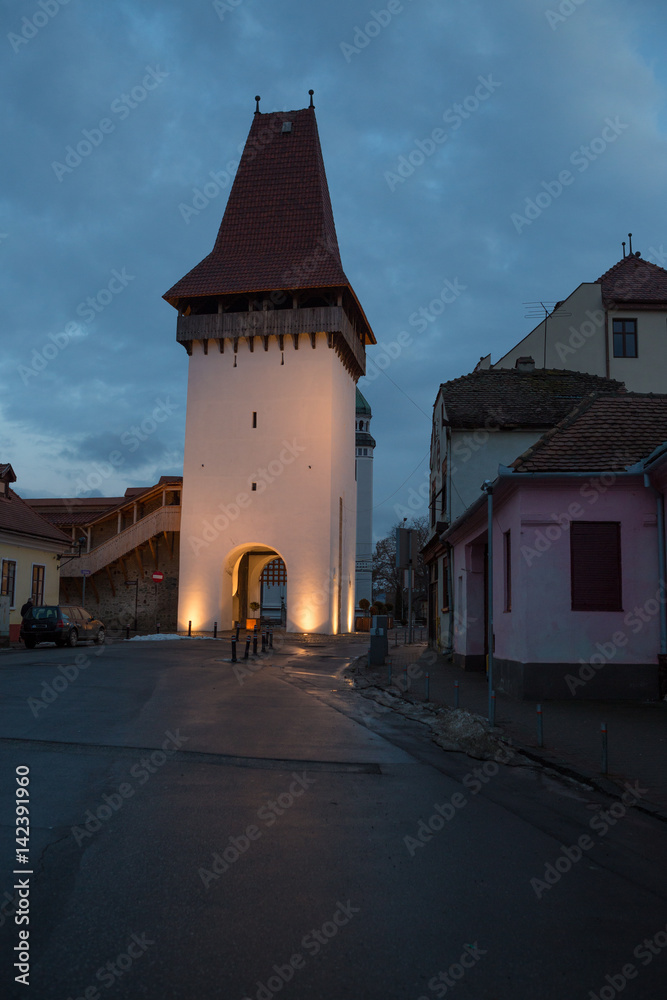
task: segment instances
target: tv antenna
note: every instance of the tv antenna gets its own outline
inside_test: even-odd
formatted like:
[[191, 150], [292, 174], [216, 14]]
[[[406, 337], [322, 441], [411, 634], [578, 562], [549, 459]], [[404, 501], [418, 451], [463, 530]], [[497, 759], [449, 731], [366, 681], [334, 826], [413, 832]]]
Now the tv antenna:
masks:
[[558, 317], [567, 318], [572, 316], [571, 312], [561, 309], [562, 301], [548, 300], [539, 300], [522, 303], [526, 308], [525, 318], [542, 320], [544, 324], [543, 368], [546, 369], [548, 327], [548, 320], [558, 308]]

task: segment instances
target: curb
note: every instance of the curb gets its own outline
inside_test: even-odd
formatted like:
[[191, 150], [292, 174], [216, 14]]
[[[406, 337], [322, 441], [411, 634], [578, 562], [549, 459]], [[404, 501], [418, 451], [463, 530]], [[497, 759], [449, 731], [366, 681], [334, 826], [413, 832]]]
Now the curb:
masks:
[[[503, 727], [496, 726], [510, 746], [531, 760], [568, 778], [590, 786], [596, 790], [620, 801], [625, 790], [612, 779], [601, 774], [595, 774], [576, 766], [546, 752], [540, 752], [535, 748], [516, 741]], [[649, 801], [635, 803], [633, 808], [667, 824], [667, 815], [663, 808]], [[366, 656], [359, 656], [349, 665], [355, 669], [367, 660]], [[404, 694], [403, 699], [411, 704], [420, 705], [427, 703], [412, 700]], [[443, 702], [452, 711], [464, 711], [448, 704]], [[374, 685], [385, 690], [383, 684]]]

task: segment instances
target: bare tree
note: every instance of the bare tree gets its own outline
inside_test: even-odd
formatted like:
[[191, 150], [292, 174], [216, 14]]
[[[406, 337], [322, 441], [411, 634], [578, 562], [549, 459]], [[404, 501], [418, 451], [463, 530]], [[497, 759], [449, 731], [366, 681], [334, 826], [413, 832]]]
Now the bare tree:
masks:
[[407, 615], [407, 601], [403, 586], [403, 571], [396, 568], [396, 528], [401, 527], [411, 528], [417, 532], [414, 559], [415, 578], [413, 592], [413, 603], [428, 599], [428, 570], [424, 563], [421, 551], [429, 536], [428, 516], [424, 515], [409, 522], [397, 522], [390, 534], [376, 543], [373, 561], [373, 594], [385, 593], [387, 599], [393, 603], [396, 617], [400, 619]]

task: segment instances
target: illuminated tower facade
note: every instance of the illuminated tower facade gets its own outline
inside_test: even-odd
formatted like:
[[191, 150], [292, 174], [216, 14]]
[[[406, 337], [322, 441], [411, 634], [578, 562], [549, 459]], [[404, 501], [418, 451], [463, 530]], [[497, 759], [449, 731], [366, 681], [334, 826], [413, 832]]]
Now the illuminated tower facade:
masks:
[[278, 558], [284, 563], [287, 581], [286, 630], [332, 634], [353, 629], [356, 537], [355, 406], [356, 383], [365, 370], [365, 347], [376, 340], [341, 264], [311, 93], [311, 107], [296, 111], [262, 114], [257, 107], [213, 251], [163, 296], [178, 310], [177, 337], [189, 354], [189, 365], [180, 552], [179, 628], [210, 630], [216, 620], [222, 629], [255, 613], [250, 604], [260, 601], [260, 578], [265, 567]]

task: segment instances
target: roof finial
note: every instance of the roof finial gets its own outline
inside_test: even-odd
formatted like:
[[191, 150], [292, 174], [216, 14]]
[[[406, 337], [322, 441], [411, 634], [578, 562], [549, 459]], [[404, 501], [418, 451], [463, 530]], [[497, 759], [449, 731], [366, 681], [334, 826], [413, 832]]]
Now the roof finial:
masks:
[[633, 253], [632, 248], [632, 233], [628, 233], [629, 241], [629, 254], [631, 257]]
[[623, 253], [623, 259], [625, 259], [626, 255], [626, 241], [622, 241]]
[[255, 97], [256, 103], [256, 107], [255, 114], [259, 114], [260, 113], [259, 102], [261, 98], [258, 94]]
[[310, 102], [309, 106], [310, 108], [314, 108], [313, 97], [314, 93], [314, 89], [310, 89], [308, 93], [309, 93], [310, 97]]

